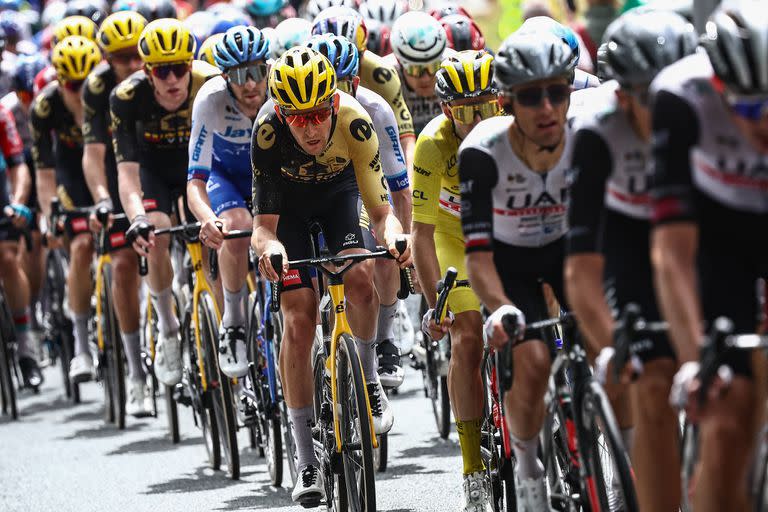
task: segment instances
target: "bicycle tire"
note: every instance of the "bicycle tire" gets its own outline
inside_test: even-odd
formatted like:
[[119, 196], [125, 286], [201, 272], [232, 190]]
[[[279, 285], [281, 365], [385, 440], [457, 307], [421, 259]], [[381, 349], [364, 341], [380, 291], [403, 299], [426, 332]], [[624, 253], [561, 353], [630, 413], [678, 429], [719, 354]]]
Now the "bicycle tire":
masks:
[[[609, 511], [610, 496], [615, 489], [610, 489], [618, 474], [619, 489], [622, 495], [623, 510], [627, 512], [635, 512], [639, 511], [631, 466], [620, 435], [620, 431], [607, 397], [599, 384], [592, 380], [585, 390], [581, 403], [581, 422], [586, 434], [585, 438], [591, 441], [588, 449], [580, 449], [582, 457], [591, 470], [594, 480], [594, 486], [586, 482], [590, 489], [594, 487], [599, 501], [599, 508], [595, 508], [594, 495], [590, 491], [590, 500], [594, 510]], [[606, 469], [611, 469], [611, 475], [607, 474]]]
[[374, 448], [374, 468], [377, 473], [383, 473], [387, 471], [388, 443], [388, 434], [386, 433], [377, 436], [378, 442], [378, 448]]
[[[298, 477], [296, 445], [290, 430], [288, 411], [283, 392], [282, 382], [278, 370], [277, 381], [277, 393], [280, 418], [283, 440], [283, 450], [289, 473], [291, 480], [291, 485], [294, 487]], [[274, 349], [272, 353], [274, 367], [279, 369], [279, 357], [281, 346], [283, 329], [281, 313], [271, 313], [271, 320], [273, 328], [273, 335]]]
[[65, 289], [66, 275], [68, 265], [66, 257], [59, 249], [49, 251], [46, 260], [44, 293], [47, 293], [51, 317], [54, 323], [53, 329], [61, 350], [59, 356], [66, 396], [72, 399], [73, 403], [80, 404], [79, 384], [72, 381], [69, 376], [69, 366], [74, 354], [74, 343], [73, 326], [71, 322], [64, 314]]
[[187, 377], [184, 381], [188, 387], [195, 423], [202, 431], [204, 443], [210, 466], [214, 470], [219, 470], [221, 465], [221, 449], [219, 439], [219, 432], [215, 416], [212, 412], [210, 393], [203, 391], [202, 382], [202, 377], [199, 371], [198, 356], [194, 333], [191, 324], [191, 311], [185, 314], [182, 326], [183, 341], [190, 365], [184, 369]]
[[760, 433], [758, 446], [751, 474], [751, 494], [753, 498], [755, 512], [768, 512], [768, 434], [767, 427], [764, 426]]
[[203, 292], [199, 299], [199, 317], [201, 321], [200, 329], [203, 345], [206, 373], [209, 381], [208, 388], [211, 393], [213, 410], [219, 430], [220, 441], [229, 477], [234, 480], [239, 479], [240, 471], [240, 466], [237, 435], [237, 424], [231, 387], [229, 378], [221, 372], [218, 360], [218, 325], [212, 298], [207, 292]]
[[106, 349], [109, 355], [108, 373], [111, 380], [112, 400], [116, 425], [119, 430], [125, 429], [126, 421], [126, 380], [122, 341], [120, 335], [112, 298], [111, 287], [112, 271], [110, 265], [103, 266], [102, 314], [106, 321], [105, 337]]
[[689, 490], [692, 486], [694, 477], [694, 473], [698, 458], [698, 430], [697, 426], [685, 421], [682, 426], [681, 445], [681, 510], [684, 512], [693, 512], [693, 505], [690, 501]]
[[343, 332], [338, 341], [337, 354], [337, 394], [342, 408], [341, 417], [342, 456], [349, 508], [354, 512], [376, 512], [375, 477], [373, 466], [373, 456], [372, 431], [368, 413], [367, 390], [354, 340], [350, 335]]
[[[13, 343], [12, 318], [6, 301], [4, 295], [0, 299], [0, 314], [3, 316], [0, 319], [0, 324], [5, 326], [2, 330], [0, 342], [2, 353], [0, 356], [0, 384], [2, 387], [2, 409], [4, 414], [10, 414], [11, 418], [15, 420], [18, 419], [18, 409], [16, 401], [15, 385], [12, 375], [12, 359], [14, 356], [11, 344]], [[1, 289], [0, 293], [4, 293]]]

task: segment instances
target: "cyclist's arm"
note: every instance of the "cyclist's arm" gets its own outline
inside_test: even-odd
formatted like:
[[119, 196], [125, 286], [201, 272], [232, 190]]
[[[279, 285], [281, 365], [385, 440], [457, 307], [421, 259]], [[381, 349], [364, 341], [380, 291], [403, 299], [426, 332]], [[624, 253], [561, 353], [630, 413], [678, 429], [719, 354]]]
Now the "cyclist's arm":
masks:
[[511, 300], [507, 297], [494, 262], [492, 242], [493, 234], [492, 191], [498, 180], [496, 165], [492, 158], [483, 152], [472, 147], [460, 151], [459, 163], [462, 203], [462, 228], [465, 236], [467, 272], [472, 287], [486, 307], [493, 311], [503, 305], [512, 304]]
[[567, 299], [578, 318], [580, 327], [594, 351], [598, 352], [612, 343], [613, 317], [604, 296], [603, 283], [604, 257], [598, 249], [600, 225], [604, 205], [605, 185], [612, 168], [610, 152], [601, 136], [588, 129], [582, 129], [575, 134], [572, 162], [575, 178], [570, 190], [569, 219], [570, 228], [567, 234], [567, 252], [564, 275]]
[[213, 102], [205, 100], [211, 97], [198, 94], [195, 99], [192, 112], [191, 134], [188, 149], [189, 155], [187, 191], [187, 200], [190, 209], [200, 223], [216, 217], [210, 205], [210, 201], [206, 188], [211, 171], [213, 147], [213, 135], [216, 131], [215, 120], [224, 114], [213, 112], [208, 106]]
[[653, 118], [655, 167], [651, 191], [654, 204], [653, 216], [655, 225], [651, 237], [651, 256], [654, 269], [657, 294], [665, 319], [669, 322], [670, 334], [680, 363], [699, 360], [698, 345], [702, 334], [703, 318], [697, 289], [696, 258], [698, 243], [698, 229], [694, 205], [690, 155], [691, 150], [698, 141], [699, 124], [696, 115], [684, 101], [669, 93], [662, 91], [657, 95], [654, 107]]
[[32, 182], [29, 168], [26, 164], [24, 156], [24, 147], [16, 125], [16, 121], [14, 116], [10, 109], [1, 106], [2, 116], [0, 116], [0, 145], [8, 166], [8, 173], [11, 186], [11, 202], [17, 204], [26, 204], [30, 194]]
[[30, 116], [30, 129], [32, 141], [32, 154], [36, 171], [36, 181], [38, 200], [42, 211], [47, 218], [51, 215], [51, 202], [56, 193], [55, 159], [53, 149], [53, 141], [51, 121], [51, 107], [50, 102], [46, 95], [42, 93], [36, 97]]
[[[282, 201], [282, 191], [280, 187], [279, 178], [280, 169], [279, 164], [279, 143], [274, 124], [270, 127], [263, 127], [264, 123], [272, 124], [267, 116], [260, 118], [254, 128], [251, 140], [252, 186], [253, 224], [252, 246], [258, 258], [265, 254], [282, 253], [285, 263], [288, 257], [284, 247], [277, 237], [277, 229]], [[272, 137], [263, 137], [268, 131]]]
[[85, 180], [94, 202], [110, 199], [108, 189], [105, 168], [106, 146], [103, 142], [84, 143], [82, 163], [84, 176]]
[[400, 139], [407, 165], [409, 179], [413, 180], [413, 168], [415, 155], [416, 141], [416, 136], [412, 134], [401, 135]]
[[111, 144], [107, 123], [107, 118], [104, 114], [109, 108], [108, 95], [102, 90], [96, 93], [91, 88], [91, 75], [82, 87], [83, 119], [82, 129], [84, 146], [82, 164], [85, 179], [93, 200], [97, 202], [110, 199], [107, 182], [105, 160], [107, 152], [107, 144]]
[[381, 144], [381, 150], [382, 168], [386, 177], [388, 187], [392, 201], [393, 209], [405, 232], [410, 232], [412, 217], [412, 200], [406, 160], [400, 143], [399, 132], [394, 112], [388, 104], [382, 103], [382, 109], [376, 113], [374, 121]]
[[435, 146], [434, 140], [422, 135], [418, 141], [414, 165], [415, 171], [413, 179], [413, 242], [414, 258], [417, 275], [429, 307], [434, 307], [437, 293], [436, 284], [440, 277], [440, 269], [436, 251], [434, 235], [439, 212], [439, 197], [442, 180], [442, 174], [435, 166], [444, 165], [444, 160]]
[[140, 176], [139, 153], [139, 143], [136, 133], [136, 125], [134, 116], [136, 107], [130, 99], [124, 99], [117, 96], [116, 91], [126, 86], [126, 82], [122, 82], [110, 95], [110, 105], [113, 147], [117, 164], [120, 200], [128, 218], [132, 220], [139, 215], [146, 215], [142, 200], [142, 190]]

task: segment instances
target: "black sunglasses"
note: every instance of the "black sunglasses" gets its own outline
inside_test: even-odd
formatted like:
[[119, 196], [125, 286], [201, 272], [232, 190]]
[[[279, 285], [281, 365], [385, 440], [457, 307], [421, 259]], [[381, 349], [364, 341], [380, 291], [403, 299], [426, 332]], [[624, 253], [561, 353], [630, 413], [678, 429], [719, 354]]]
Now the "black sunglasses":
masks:
[[171, 73], [178, 79], [182, 78], [191, 68], [191, 64], [186, 62], [182, 63], [178, 63], [152, 66], [150, 69], [152, 75], [161, 80], [166, 80]]
[[[553, 106], [560, 105], [568, 99], [571, 93], [571, 86], [568, 84], [552, 84], [545, 87], [538, 87], [536, 86], [523, 88], [515, 92], [509, 92], [506, 96], [516, 99], [519, 104], [524, 107], [539, 107], [546, 97]], [[505, 111], [511, 110], [505, 105], [504, 107]]]

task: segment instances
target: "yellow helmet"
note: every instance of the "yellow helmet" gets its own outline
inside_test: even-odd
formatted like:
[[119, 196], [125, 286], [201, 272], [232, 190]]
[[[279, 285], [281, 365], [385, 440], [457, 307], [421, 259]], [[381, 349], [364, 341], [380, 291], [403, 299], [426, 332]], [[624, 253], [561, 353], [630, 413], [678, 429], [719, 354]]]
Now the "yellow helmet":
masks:
[[279, 106], [292, 110], [303, 110], [315, 107], [332, 97], [336, 91], [336, 76], [333, 66], [325, 56], [307, 47], [295, 47], [290, 49], [279, 58], [272, 66], [269, 75], [269, 85], [272, 98]]
[[139, 52], [145, 64], [151, 65], [186, 61], [191, 62], [195, 54], [196, 42], [189, 29], [178, 20], [170, 18], [164, 18], [153, 21], [146, 26], [140, 36], [138, 44]]
[[214, 66], [217, 66], [214, 56], [215, 45], [224, 38], [224, 33], [219, 33], [209, 36], [201, 45], [198, 54], [198, 59], [206, 62]]
[[453, 52], [441, 62], [441, 66], [436, 75], [436, 84], [435, 91], [441, 101], [448, 102], [464, 98], [470, 98], [498, 92], [493, 83], [494, 59], [492, 55], [484, 50], [476, 51], [472, 49], [459, 52]]
[[111, 53], [130, 48], [136, 49], [138, 43], [139, 37], [147, 23], [145, 18], [136, 12], [130, 11], [119, 11], [108, 16], [102, 23], [97, 35], [97, 40], [105, 52]]
[[64, 18], [55, 25], [53, 31], [53, 41], [55, 45], [66, 37], [75, 35], [85, 37], [96, 42], [97, 26], [90, 18], [83, 16], [76, 15]]
[[51, 62], [55, 69], [59, 80], [62, 81], [81, 81], [85, 79], [94, 67], [100, 63], [102, 58], [101, 53], [96, 43], [82, 36], [69, 36], [57, 43], [53, 50], [51, 58]]

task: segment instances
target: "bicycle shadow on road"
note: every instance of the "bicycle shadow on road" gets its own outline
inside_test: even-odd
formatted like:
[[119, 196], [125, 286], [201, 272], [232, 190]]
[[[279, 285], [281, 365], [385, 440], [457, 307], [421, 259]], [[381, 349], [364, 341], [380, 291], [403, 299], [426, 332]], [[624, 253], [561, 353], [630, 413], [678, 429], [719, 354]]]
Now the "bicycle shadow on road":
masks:
[[125, 444], [105, 454], [109, 456], [129, 454], [143, 454], [168, 451], [176, 449], [178, 447], [202, 443], [202, 437], [186, 438], [181, 439], [179, 443], [173, 444], [168, 434], [164, 434], [160, 436], [146, 439], [142, 439]]
[[197, 468], [193, 473], [189, 473], [185, 476], [150, 485], [148, 490], [142, 493], [146, 495], [176, 493], [182, 493], [217, 490], [237, 485], [250, 484], [242, 479], [256, 473], [253, 471], [240, 473], [241, 480], [231, 480], [225, 471], [214, 471], [207, 464]]
[[67, 436], [58, 438], [58, 440], [89, 439], [98, 439], [122, 435], [127, 432], [134, 432], [142, 430], [147, 427], [147, 423], [134, 423], [121, 430], [113, 425], [108, 425], [104, 424], [100, 426], [93, 428], [80, 429]]
[[284, 487], [274, 487], [269, 484], [265, 484], [252, 490], [246, 495], [223, 501], [224, 506], [213, 510], [222, 511], [254, 510], [272, 510], [284, 508], [292, 508], [297, 505], [291, 501], [290, 490]]

